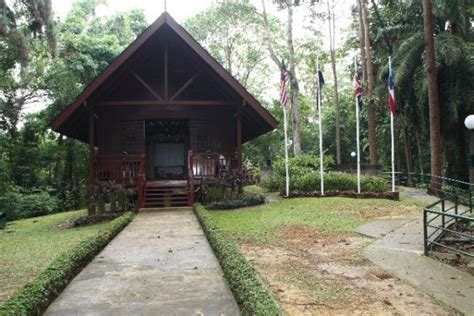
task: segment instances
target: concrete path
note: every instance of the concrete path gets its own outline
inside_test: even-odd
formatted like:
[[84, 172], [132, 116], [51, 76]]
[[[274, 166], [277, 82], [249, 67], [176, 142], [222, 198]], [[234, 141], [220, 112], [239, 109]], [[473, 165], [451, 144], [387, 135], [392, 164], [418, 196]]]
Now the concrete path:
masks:
[[44, 315], [240, 315], [239, 309], [225, 280], [218, 262], [193, 212], [188, 210], [184, 211], [145, 213], [138, 214], [132, 223], [127, 227], [78, 275], [48, 309]]
[[[474, 315], [474, 277], [455, 268], [432, 259], [423, 255], [423, 230], [422, 213], [420, 209], [420, 215], [418, 219], [394, 220], [379, 220], [359, 227], [356, 232], [376, 238], [375, 242], [365, 249], [364, 255], [375, 264], [389, 271], [400, 279], [405, 280], [418, 288], [423, 292], [430, 295], [451, 307], [467, 315]], [[423, 199], [430, 203], [432, 198], [423, 195]]]

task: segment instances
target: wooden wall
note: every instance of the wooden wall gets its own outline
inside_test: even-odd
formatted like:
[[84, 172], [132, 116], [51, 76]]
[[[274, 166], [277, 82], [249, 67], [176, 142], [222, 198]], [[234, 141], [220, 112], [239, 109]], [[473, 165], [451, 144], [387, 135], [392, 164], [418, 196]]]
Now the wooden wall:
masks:
[[235, 152], [236, 142], [236, 129], [233, 108], [228, 106], [185, 106], [181, 105], [169, 106], [144, 106], [134, 105], [128, 106], [110, 105], [96, 108], [97, 118], [96, 122], [97, 138], [97, 144], [100, 154], [119, 154], [125, 151], [129, 153], [145, 153], [144, 126], [144, 120], [161, 120], [165, 119], [188, 120], [190, 135], [190, 149], [196, 152], [204, 152], [208, 151], [226, 153]]

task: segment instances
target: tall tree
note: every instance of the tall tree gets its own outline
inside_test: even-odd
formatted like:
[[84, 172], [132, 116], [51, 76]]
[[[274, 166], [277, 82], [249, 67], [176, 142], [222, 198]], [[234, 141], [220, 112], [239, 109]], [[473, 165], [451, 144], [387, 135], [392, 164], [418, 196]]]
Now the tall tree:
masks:
[[442, 157], [441, 134], [439, 109], [438, 90], [438, 74], [435, 62], [435, 54], [432, 9], [432, 4], [431, 0], [423, 0], [423, 10], [424, 30], [425, 46], [426, 68], [426, 73], [428, 81], [429, 116], [430, 126], [431, 161], [431, 178], [430, 187], [434, 192], [438, 192], [441, 188], [441, 182], [439, 178], [442, 174]]
[[334, 99], [336, 110], [335, 120], [336, 132], [336, 161], [337, 165], [341, 165], [341, 146], [340, 123], [340, 108], [338, 86], [338, 81], [336, 67], [336, 61], [335, 38], [335, 32], [336, 30], [335, 25], [334, 4], [334, 0], [331, 0], [331, 5], [329, 0], [327, 2], [328, 24], [329, 30], [331, 66], [333, 75], [333, 79]]
[[359, 0], [361, 7], [362, 19], [364, 31], [364, 43], [366, 59], [365, 61], [366, 65], [367, 93], [367, 98], [368, 104], [367, 108], [368, 114], [368, 132], [369, 142], [370, 162], [375, 165], [378, 164], [377, 139], [376, 130], [376, 109], [374, 103], [374, 86], [375, 88], [374, 70], [372, 56], [370, 33], [370, 28], [368, 16], [367, 0]]
[[[300, 1], [296, 0], [278, 0], [276, 2], [280, 8], [287, 10], [288, 21], [287, 22], [287, 39], [288, 72], [290, 84], [291, 117], [293, 138], [293, 147], [294, 155], [297, 156], [302, 155], [300, 119], [300, 111], [298, 102], [299, 88], [296, 72], [296, 67], [295, 52], [293, 40], [293, 8], [300, 5]], [[266, 40], [271, 59], [272, 59], [281, 71], [283, 67], [282, 61], [277, 56], [273, 47], [272, 34], [266, 11], [265, 0], [262, 0], [263, 12], [263, 18], [267, 33]]]
[[206, 10], [186, 20], [184, 26], [199, 43], [205, 47], [214, 58], [218, 61], [253, 94], [260, 95], [269, 88], [266, 79], [269, 74], [266, 49], [262, 42], [261, 29], [262, 22], [261, 17], [254, 6], [250, 4], [248, 0], [228, 0], [215, 3]]
[[56, 42], [55, 27], [52, 10], [51, 0], [23, 0], [15, 1], [13, 5], [9, 5], [6, 0], [0, 0], [0, 39], [5, 40], [8, 48], [13, 51], [16, 56], [18, 61], [24, 64], [27, 60], [29, 51], [27, 41], [21, 29], [24, 25], [34, 37], [39, 37], [45, 34], [53, 57], [56, 53]]
[[367, 72], [366, 58], [365, 49], [365, 34], [364, 25], [362, 17], [362, 6], [361, 1], [363, 0], [357, 0], [358, 17], [359, 23], [359, 30], [358, 34], [359, 38], [359, 46], [361, 63], [362, 69], [363, 78], [364, 80]]

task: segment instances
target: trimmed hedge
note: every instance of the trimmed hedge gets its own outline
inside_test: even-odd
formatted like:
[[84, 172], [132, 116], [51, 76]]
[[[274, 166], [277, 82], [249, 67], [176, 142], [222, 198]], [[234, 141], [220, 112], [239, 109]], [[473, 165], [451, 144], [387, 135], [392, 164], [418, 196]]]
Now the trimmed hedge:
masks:
[[130, 211], [107, 224], [101, 229], [97, 235], [88, 238], [80, 242], [77, 246], [65, 252], [58, 257], [39, 275], [32, 281], [28, 283], [2, 305], [0, 307], [0, 315], [40, 315], [49, 305], [52, 300], [56, 298], [82, 267], [91, 261], [125, 226], [132, 221], [134, 216]]
[[[339, 172], [327, 172], [324, 176], [324, 186], [326, 191], [350, 191], [357, 192], [357, 176], [355, 175]], [[305, 174], [296, 176], [290, 174], [290, 191], [307, 192], [320, 191], [320, 173], [318, 172], [312, 171]], [[386, 192], [388, 188], [386, 179], [381, 177], [371, 176], [361, 176], [361, 192], [368, 192], [377, 193]], [[285, 178], [278, 176], [277, 187], [282, 194], [285, 190]]]
[[216, 202], [211, 203], [205, 206], [207, 210], [226, 210], [239, 208], [257, 205], [264, 204], [265, 202], [265, 196], [261, 194], [257, 194], [255, 195], [245, 196], [239, 199], [235, 200], [231, 200]]
[[254, 269], [240, 252], [236, 244], [219, 229], [205, 208], [200, 204], [194, 204], [194, 210], [211, 245], [214, 250], [222, 268], [226, 278], [243, 315], [282, 315], [282, 314], [271, 292], [262, 282]]

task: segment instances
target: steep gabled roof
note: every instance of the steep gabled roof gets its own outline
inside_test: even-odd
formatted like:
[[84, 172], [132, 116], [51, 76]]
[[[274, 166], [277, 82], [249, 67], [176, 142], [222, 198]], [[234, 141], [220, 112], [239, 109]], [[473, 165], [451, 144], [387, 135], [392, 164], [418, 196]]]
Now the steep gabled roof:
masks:
[[266, 132], [272, 130], [276, 127], [277, 122], [273, 116], [228, 72], [182, 27], [166, 12], [165, 12], [152, 24], [133, 42], [108, 66], [90, 83], [86, 87], [79, 96], [60, 113], [53, 121], [51, 125], [52, 129], [62, 133], [62, 126], [88, 99], [107, 79], [113, 75], [116, 70], [122, 65], [163, 26], [167, 25], [211, 68], [238, 94], [258, 115], [262, 119], [262, 123], [265, 125], [262, 130]]

